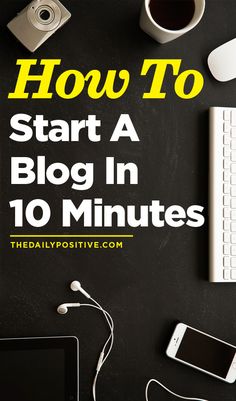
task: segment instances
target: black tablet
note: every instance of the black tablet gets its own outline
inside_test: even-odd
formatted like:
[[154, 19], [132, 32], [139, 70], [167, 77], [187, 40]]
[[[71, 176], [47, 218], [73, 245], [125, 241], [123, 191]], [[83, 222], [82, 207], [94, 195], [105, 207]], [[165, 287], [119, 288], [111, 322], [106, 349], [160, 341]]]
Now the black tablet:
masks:
[[6, 401], [78, 401], [78, 385], [79, 365], [78, 360], [79, 348], [78, 339], [74, 337], [46, 337], [43, 338], [0, 339], [0, 399]]

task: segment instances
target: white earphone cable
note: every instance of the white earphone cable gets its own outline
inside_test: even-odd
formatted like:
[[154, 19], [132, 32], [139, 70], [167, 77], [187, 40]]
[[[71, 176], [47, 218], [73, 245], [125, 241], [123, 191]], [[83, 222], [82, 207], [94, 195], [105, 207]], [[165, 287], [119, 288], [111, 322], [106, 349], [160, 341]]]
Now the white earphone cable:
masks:
[[[111, 343], [107, 353], [105, 357], [103, 358], [102, 365], [105, 363], [111, 352], [114, 344], [114, 322], [110, 314], [102, 308], [102, 307], [97, 301], [92, 298], [91, 297], [91, 301], [94, 302], [103, 313], [107, 321], [111, 331], [111, 333], [106, 343], [105, 342], [104, 351], [107, 345], [108, 345], [109, 341], [111, 341]], [[110, 319], [110, 323], [109, 321]]]
[[[95, 377], [94, 378], [92, 390], [93, 394], [93, 400], [96, 401], [96, 392], [97, 380], [102, 367], [106, 361], [110, 354], [112, 350], [114, 342], [114, 322], [110, 314], [105, 310], [104, 310], [98, 302], [91, 298], [91, 302], [92, 301], [97, 305], [87, 304], [80, 304], [80, 307], [90, 307], [98, 310], [102, 312], [108, 324], [110, 330], [110, 334], [103, 347], [98, 360]], [[110, 343], [110, 345], [106, 353], [106, 349], [109, 343]]]
[[106, 311], [98, 306], [93, 305], [89, 304], [80, 304], [80, 307], [90, 307], [98, 310], [102, 312], [106, 318], [106, 320], [109, 326], [111, 333], [108, 338], [102, 349], [102, 353], [105, 353], [105, 350], [110, 341], [111, 342], [110, 346], [107, 352], [105, 357], [102, 359], [100, 367], [104, 364], [108, 357], [111, 352], [114, 342], [114, 322], [110, 314]]
[[181, 395], [175, 393], [169, 389], [160, 382], [155, 379], [150, 379], [146, 386], [145, 393], [145, 400], [148, 401], [149, 401], [148, 392], [149, 394], [149, 388], [152, 382], [158, 385], [164, 389], [166, 391], [172, 395], [178, 398], [186, 400], [195, 401], [207, 401], [200, 398], [190, 398], [185, 396], [181, 396]]

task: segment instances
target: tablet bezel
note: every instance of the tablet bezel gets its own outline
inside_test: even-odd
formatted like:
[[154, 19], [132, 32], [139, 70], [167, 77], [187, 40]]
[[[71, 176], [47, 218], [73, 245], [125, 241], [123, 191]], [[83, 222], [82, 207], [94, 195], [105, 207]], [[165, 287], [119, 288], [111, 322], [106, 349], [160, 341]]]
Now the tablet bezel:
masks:
[[9, 350], [13, 351], [24, 350], [56, 349], [60, 349], [64, 350], [65, 354], [65, 401], [79, 401], [79, 341], [77, 337], [69, 336], [55, 336], [51, 337], [33, 337], [11, 338], [0, 338], [0, 352]]

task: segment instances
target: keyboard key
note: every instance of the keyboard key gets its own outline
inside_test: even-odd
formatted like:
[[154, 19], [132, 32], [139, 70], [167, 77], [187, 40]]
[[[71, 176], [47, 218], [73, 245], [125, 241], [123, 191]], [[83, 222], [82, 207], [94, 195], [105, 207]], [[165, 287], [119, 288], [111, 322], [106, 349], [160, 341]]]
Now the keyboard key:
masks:
[[232, 198], [231, 201], [231, 207], [232, 209], [236, 209], [236, 199], [234, 198]]
[[230, 127], [231, 129], [230, 124], [228, 121], [226, 121], [223, 126], [223, 129], [224, 133], [229, 133], [230, 131]]
[[236, 246], [234, 245], [232, 246], [231, 247], [231, 254], [232, 256], [236, 256]]
[[231, 115], [230, 110], [224, 110], [223, 117], [225, 121], [229, 121], [231, 119]]
[[231, 258], [231, 259], [230, 263], [231, 261], [231, 266], [232, 268], [236, 268], [236, 258], [235, 257]]
[[229, 194], [230, 192], [230, 185], [228, 184], [224, 184], [223, 187], [224, 194]]
[[231, 278], [232, 280], [236, 280], [236, 269], [232, 270], [231, 271]]
[[236, 150], [236, 139], [233, 139], [231, 142], [231, 148], [232, 150]]
[[229, 206], [230, 204], [230, 197], [228, 196], [224, 196], [223, 201], [223, 205], [225, 206]]
[[231, 160], [232, 162], [236, 162], [236, 151], [232, 151], [231, 154]]
[[224, 159], [223, 165], [224, 169], [229, 169], [230, 167], [230, 160], [231, 159], [228, 158]]
[[231, 136], [232, 138], [236, 138], [236, 128], [232, 128], [231, 131]]
[[231, 191], [230, 192], [232, 197], [236, 197], [236, 186], [232, 186], [231, 189]]
[[[223, 179], [226, 183], [227, 182], [230, 180], [230, 174], [229, 170], [225, 170], [227, 171], [224, 171], [223, 175]], [[236, 175], [235, 178], [236, 180]], [[232, 185], [232, 182], [231, 183]]]
[[223, 235], [223, 239], [224, 243], [230, 243], [230, 233], [225, 232]]
[[231, 220], [236, 220], [236, 211], [231, 211]]
[[[230, 157], [230, 149], [227, 145], [225, 148], [224, 146], [224, 149], [223, 153], [224, 157]], [[233, 150], [232, 147], [231, 149]]]
[[228, 245], [224, 245], [223, 250], [223, 254], [226, 255], [230, 255], [230, 246]]
[[226, 268], [230, 267], [230, 258], [226, 256], [225, 258], [224, 256], [223, 263], [224, 267]]
[[[236, 244], [236, 234], [232, 234], [231, 237], [231, 242], [232, 244]], [[229, 233], [224, 233], [227, 234]], [[225, 242], [226, 242], [226, 241], [225, 240]]]
[[228, 208], [224, 208], [223, 215], [224, 218], [230, 218], [230, 209]]
[[231, 113], [231, 124], [232, 126], [236, 126], [236, 111], [234, 110], [232, 110]]
[[232, 175], [230, 179], [231, 185], [236, 185], [236, 175]]
[[231, 230], [232, 232], [236, 232], [236, 222], [232, 222], [231, 225]]
[[230, 280], [231, 276], [230, 274], [230, 270], [224, 270], [224, 275], [223, 273], [224, 279], [225, 280]]
[[223, 227], [224, 231], [229, 231], [230, 229], [230, 220], [225, 220], [223, 224]]
[[231, 166], [231, 172], [232, 174], [236, 174], [236, 163], [233, 163]]
[[230, 138], [228, 134], [225, 134], [224, 137], [224, 145], [230, 145]]

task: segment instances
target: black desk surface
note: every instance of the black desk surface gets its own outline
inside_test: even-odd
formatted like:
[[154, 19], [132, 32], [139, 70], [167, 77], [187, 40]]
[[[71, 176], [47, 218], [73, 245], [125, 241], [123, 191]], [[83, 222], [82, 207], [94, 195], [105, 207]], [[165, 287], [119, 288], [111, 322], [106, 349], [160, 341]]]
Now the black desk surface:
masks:
[[[186, 208], [193, 204], [204, 205], [207, 218], [208, 193], [208, 106], [235, 106], [236, 81], [224, 84], [217, 83], [209, 74], [206, 64], [207, 54], [217, 46], [236, 36], [236, 5], [234, 0], [207, 1], [204, 18], [197, 28], [185, 36], [164, 46], [158, 45], [138, 28], [138, 22], [141, 0], [65, 0], [64, 4], [71, 10], [73, 19], [32, 57], [5, 28], [6, 23], [28, 2], [21, 0], [3, 0], [1, 4], [0, 79], [2, 218], [2, 228], [0, 280], [0, 337], [75, 335], [79, 337], [81, 346], [80, 396], [83, 401], [91, 400], [91, 387], [97, 356], [107, 332], [100, 315], [87, 310], [73, 311], [63, 318], [55, 313], [58, 304], [83, 298], [70, 292], [68, 285], [73, 279], [79, 279], [87, 290], [111, 312], [116, 324], [116, 338], [114, 350], [99, 380], [98, 387], [98, 400], [129, 401], [143, 400], [145, 384], [150, 377], [158, 378], [181, 393], [192, 396], [200, 396], [211, 401], [235, 401], [235, 386], [228, 385], [168, 359], [165, 355], [165, 350], [176, 321], [182, 321], [236, 344], [235, 298], [235, 285], [213, 285], [208, 283], [208, 233], [207, 222], [201, 229], [181, 228], [153, 228], [132, 230], [136, 239], [126, 241], [124, 250], [49, 250], [35, 251], [10, 249], [9, 236], [14, 226], [13, 217], [8, 202], [23, 196], [26, 201], [39, 196], [47, 200], [58, 213], [44, 232], [60, 232], [60, 200], [64, 197], [77, 201], [83, 198], [83, 193], [74, 193], [68, 184], [59, 189], [49, 184], [42, 188], [36, 186], [18, 187], [10, 185], [10, 156], [34, 156], [43, 154], [52, 162], [60, 160], [65, 162], [92, 161], [98, 166], [98, 177], [93, 189], [86, 193], [86, 198], [103, 197], [106, 202], [118, 204], [129, 200], [133, 204], [148, 204], [151, 199], [160, 199], [165, 206], [178, 204]], [[14, 86], [18, 70], [15, 65], [17, 58], [62, 58], [61, 71], [74, 67], [85, 72], [95, 68], [102, 70], [126, 68], [131, 72], [132, 82], [128, 93], [118, 101], [90, 100], [86, 94], [72, 101], [54, 100], [8, 101], [7, 94]], [[9, 118], [19, 112], [44, 114], [47, 118], [81, 119], [92, 113], [103, 119], [103, 143], [93, 144], [84, 137], [79, 144], [39, 144], [35, 140], [22, 145], [9, 140]], [[183, 58], [183, 68], [196, 68], [204, 74], [205, 85], [201, 95], [190, 101], [179, 100], [173, 90], [173, 80], [169, 79], [164, 83], [168, 93], [166, 100], [142, 100], [141, 95], [148, 81], [139, 76], [144, 58]], [[101, 178], [104, 158], [112, 154], [122, 161], [132, 161], [138, 163], [140, 172], [140, 186], [107, 188]], [[109, 135], [120, 113], [129, 113], [141, 139], [140, 143], [121, 142], [117, 144], [109, 143]], [[151, 400], [173, 400], [160, 389], [153, 388]], [[79, 233], [75, 223], [69, 232]], [[26, 226], [23, 233], [34, 231]]]

